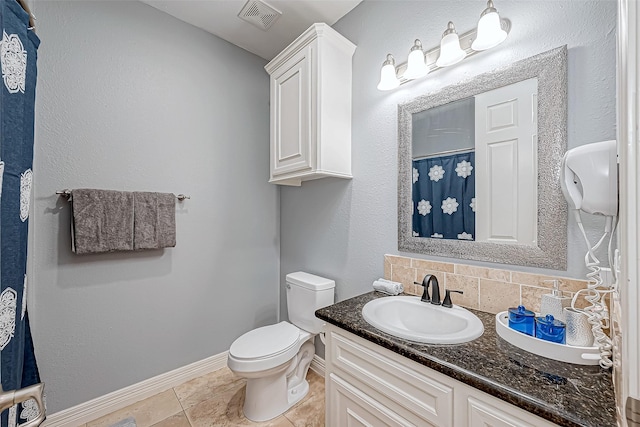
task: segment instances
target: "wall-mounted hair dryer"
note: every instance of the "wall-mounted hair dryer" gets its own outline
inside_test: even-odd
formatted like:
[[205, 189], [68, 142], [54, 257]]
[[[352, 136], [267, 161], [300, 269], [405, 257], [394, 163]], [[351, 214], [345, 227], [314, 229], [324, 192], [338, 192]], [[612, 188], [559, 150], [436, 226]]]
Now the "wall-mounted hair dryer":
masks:
[[[561, 185], [563, 193], [574, 213], [576, 220], [588, 248], [585, 258], [585, 263], [590, 272], [586, 274], [589, 281], [587, 287], [576, 292], [572, 300], [572, 306], [575, 310], [577, 297], [582, 296], [590, 305], [582, 311], [586, 314], [597, 345], [600, 351], [600, 366], [605, 369], [612, 367], [612, 341], [602, 330], [609, 327], [609, 317], [607, 304], [605, 298], [615, 291], [616, 284], [605, 283], [595, 252], [609, 235], [608, 253], [610, 266], [612, 266], [612, 243], [615, 230], [618, 207], [617, 145], [615, 140], [611, 140], [584, 145], [567, 151], [563, 157], [561, 171]], [[606, 217], [604, 234], [594, 246], [590, 243], [581, 220], [580, 211]], [[611, 271], [615, 282], [615, 272]]]
[[581, 210], [587, 213], [613, 217], [617, 215], [618, 208], [617, 165], [616, 140], [611, 140], [584, 145], [570, 150], [565, 153], [562, 163], [561, 174], [561, 185], [563, 193], [569, 204], [570, 208]]

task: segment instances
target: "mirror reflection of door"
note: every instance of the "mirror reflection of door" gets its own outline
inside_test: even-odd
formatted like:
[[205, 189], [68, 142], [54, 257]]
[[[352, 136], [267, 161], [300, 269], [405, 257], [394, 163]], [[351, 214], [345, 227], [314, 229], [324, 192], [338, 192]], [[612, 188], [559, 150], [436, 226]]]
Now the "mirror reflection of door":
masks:
[[420, 237], [536, 245], [537, 227], [537, 79], [534, 78], [413, 114], [412, 120], [413, 204], [413, 236]]

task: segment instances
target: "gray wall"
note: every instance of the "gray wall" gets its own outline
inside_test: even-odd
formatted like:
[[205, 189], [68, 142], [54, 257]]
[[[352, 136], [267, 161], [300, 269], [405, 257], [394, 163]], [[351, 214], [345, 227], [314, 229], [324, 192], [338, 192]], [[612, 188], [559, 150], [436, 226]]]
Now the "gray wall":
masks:
[[[279, 222], [278, 187], [268, 184], [269, 104], [268, 76], [263, 69], [264, 60], [139, 2], [63, 2], [41, 1], [34, 4], [40, 38], [35, 165], [35, 203], [33, 207], [29, 301], [36, 352], [42, 377], [46, 384], [50, 414], [151, 377], [225, 351], [236, 337], [252, 328], [276, 321], [279, 268]], [[186, 193], [192, 197], [177, 208], [177, 247], [158, 251], [78, 256], [70, 252], [69, 222], [70, 208], [65, 200], [54, 195], [57, 189], [80, 187]]]
[[[324, 179], [304, 183], [301, 188], [282, 188], [281, 193], [281, 276], [300, 269], [335, 279], [337, 284], [337, 299], [342, 300], [369, 290], [374, 279], [383, 276], [383, 254], [397, 254], [397, 104], [503, 66], [562, 45], [568, 44], [569, 99], [568, 146], [572, 147], [615, 137], [615, 33], [616, 1], [531, 1], [501, 0], [495, 4], [502, 16], [511, 20], [512, 29], [508, 39], [499, 47], [468, 59], [452, 68], [443, 70], [389, 92], [381, 92], [376, 89], [380, 68], [387, 52], [394, 54], [399, 64], [405, 61], [415, 38], [420, 38], [427, 50], [437, 45], [448, 21], [453, 20], [461, 34], [474, 28], [484, 5], [482, 1], [365, 1], [333, 26], [357, 46], [353, 62], [352, 158], [354, 179], [350, 180]], [[561, 272], [513, 266], [509, 268], [583, 278], [585, 273], [583, 258], [586, 248], [574, 221], [570, 217], [568, 271]], [[602, 222], [586, 220], [593, 241]], [[401, 255], [452, 261], [457, 260], [402, 253]], [[497, 266], [469, 260], [468, 264]], [[283, 299], [282, 310], [285, 315], [284, 293], [280, 293]]]

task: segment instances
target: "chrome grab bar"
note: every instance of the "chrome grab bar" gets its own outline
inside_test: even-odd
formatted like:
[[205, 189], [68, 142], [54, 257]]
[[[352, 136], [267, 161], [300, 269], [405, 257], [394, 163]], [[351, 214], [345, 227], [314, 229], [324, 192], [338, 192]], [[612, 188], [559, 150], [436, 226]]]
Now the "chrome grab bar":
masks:
[[9, 391], [2, 391], [0, 386], [0, 413], [18, 403], [21, 403], [30, 399], [34, 399], [37, 403], [39, 411], [39, 415], [34, 419], [20, 425], [20, 427], [37, 427], [43, 422], [46, 414], [43, 399], [44, 383], [40, 383], [17, 390]]

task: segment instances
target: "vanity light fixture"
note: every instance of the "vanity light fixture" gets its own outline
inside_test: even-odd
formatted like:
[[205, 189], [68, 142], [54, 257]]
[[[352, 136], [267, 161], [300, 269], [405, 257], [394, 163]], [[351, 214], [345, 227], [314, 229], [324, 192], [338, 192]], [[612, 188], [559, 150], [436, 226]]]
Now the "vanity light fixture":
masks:
[[436, 62], [437, 67], [444, 67], [453, 65], [463, 60], [466, 56], [466, 52], [461, 49], [460, 45], [460, 41], [453, 22], [449, 21], [447, 28], [443, 34], [440, 47], [440, 54]]
[[442, 37], [440, 45], [424, 52], [421, 41], [416, 39], [406, 62], [396, 66], [394, 56], [388, 54], [380, 73], [380, 81], [377, 88], [383, 91], [395, 89], [400, 85], [421, 77], [440, 68], [454, 65], [466, 58], [484, 50], [497, 46], [505, 40], [510, 30], [510, 21], [500, 17], [494, 5], [492, 0], [487, 0], [487, 6], [481, 14], [477, 28], [460, 35], [456, 31], [454, 24], [450, 21]]
[[396, 74], [395, 61], [394, 57], [390, 54], [388, 54], [386, 59], [383, 64], [380, 74], [380, 81], [377, 87], [377, 89], [384, 91], [393, 89], [399, 86], [400, 82], [398, 79]]
[[407, 62], [407, 69], [404, 74], [404, 78], [409, 79], [414, 79], [422, 77], [429, 73], [429, 69], [426, 63], [425, 53], [422, 48], [422, 44], [420, 40], [416, 39], [413, 46], [410, 51]]
[[477, 36], [471, 46], [473, 50], [478, 51], [489, 49], [498, 45], [504, 41], [507, 36], [507, 32], [502, 29], [499, 15], [494, 5], [492, 0], [488, 0], [486, 9], [482, 13], [477, 26]]

